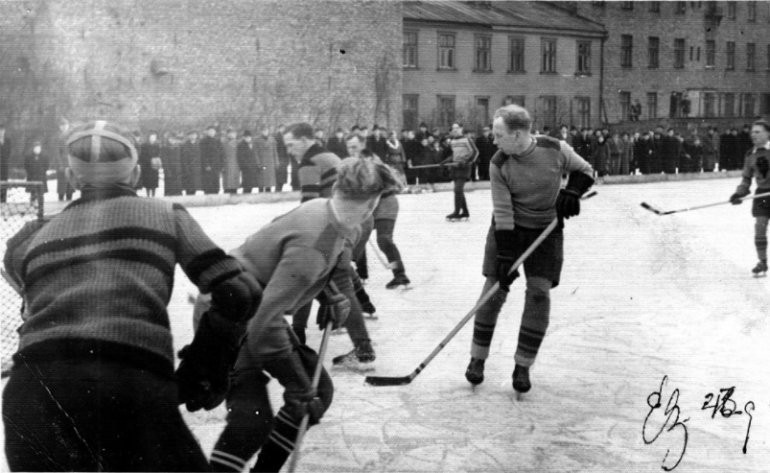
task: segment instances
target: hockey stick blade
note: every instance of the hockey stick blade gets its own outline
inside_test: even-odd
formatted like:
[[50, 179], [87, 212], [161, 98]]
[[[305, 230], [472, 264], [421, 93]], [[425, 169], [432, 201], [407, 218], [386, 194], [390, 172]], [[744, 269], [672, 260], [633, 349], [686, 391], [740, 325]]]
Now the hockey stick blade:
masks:
[[365, 383], [375, 386], [397, 386], [409, 384], [415, 378], [411, 375], [407, 375], [409, 376], [397, 377], [371, 376], [367, 376], [365, 379]]
[[598, 192], [594, 190], [585, 195], [581, 197], [581, 200], [586, 200], [591, 198], [597, 195], [598, 193]]
[[641, 207], [654, 213], [657, 215], [663, 215], [666, 214], [662, 211], [645, 202], [641, 202]]

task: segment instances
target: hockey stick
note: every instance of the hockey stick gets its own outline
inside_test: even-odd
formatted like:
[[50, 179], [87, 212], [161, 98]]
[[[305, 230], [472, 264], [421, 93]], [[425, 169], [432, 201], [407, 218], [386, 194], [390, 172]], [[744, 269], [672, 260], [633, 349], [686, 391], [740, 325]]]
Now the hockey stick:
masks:
[[[484, 304], [499, 290], [500, 285], [497, 281], [479, 300], [476, 304], [450, 332], [434, 349], [426, 359], [409, 375], [400, 377], [366, 376], [365, 382], [374, 386], [392, 386], [403, 385], [411, 383], [414, 379], [467, 323]], [[509, 271], [509, 274], [513, 273], [535, 250], [551, 233], [555, 229], [558, 224], [558, 218], [552, 221], [538, 237], [515, 262]]]
[[454, 163], [448, 163], [446, 164], [434, 164], [424, 165], [410, 166], [407, 168], [412, 169], [426, 169], [431, 168], [446, 167], [450, 167], [458, 165]]
[[[317, 390], [323, 368], [323, 364], [328, 344], [329, 337], [332, 331], [333, 321], [329, 320], [324, 330], [318, 356], [318, 361], [314, 373], [312, 381], [312, 387], [313, 391]], [[297, 433], [294, 450], [289, 466], [288, 472], [293, 473], [296, 468], [300, 454], [300, 448], [309, 423], [309, 414], [305, 414], [303, 417]]]
[[[732, 202], [728, 200], [729, 201], [723, 201], [702, 205], [679, 209], [675, 210], [665, 211], [659, 209], [645, 202], [640, 203], [642, 207], [658, 215], [666, 215], [712, 207], [722, 205], [730, 204]], [[751, 195], [740, 198], [741, 201], [746, 200], [751, 200], [759, 198], [770, 197], [770, 192], [767, 193]]]

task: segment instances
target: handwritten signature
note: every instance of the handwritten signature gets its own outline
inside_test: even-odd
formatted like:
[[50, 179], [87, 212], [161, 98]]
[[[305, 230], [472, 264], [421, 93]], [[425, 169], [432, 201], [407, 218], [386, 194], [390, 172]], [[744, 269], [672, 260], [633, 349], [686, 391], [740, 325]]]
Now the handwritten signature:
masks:
[[[673, 389], [664, 408], [662, 403], [664, 396], [663, 394], [668, 382], [668, 376], [664, 375], [662, 379], [658, 390], [649, 394], [647, 398], [647, 404], [650, 409], [645, 418], [642, 428], [642, 437], [645, 444], [649, 445], [657, 441], [664, 432], [671, 435], [674, 441], [681, 444], [681, 448], [677, 450], [678, 456], [669, 458], [672, 449], [668, 448], [662, 461], [661, 468], [665, 471], [672, 471], [680, 464], [686, 452], [689, 437], [687, 423], [691, 418], [681, 419], [682, 413], [678, 404], [680, 393], [678, 388]], [[718, 393], [709, 393], [704, 396], [705, 400], [700, 410], [711, 410], [711, 418], [715, 419], [718, 414], [725, 418], [735, 416], [746, 415], [748, 419], [747, 427], [742, 452], [746, 455], [755, 405], [752, 400], [745, 403], [742, 411], [738, 409], [738, 404], [732, 397], [735, 392], [735, 386], [720, 389]], [[656, 422], [661, 423], [656, 426]]]

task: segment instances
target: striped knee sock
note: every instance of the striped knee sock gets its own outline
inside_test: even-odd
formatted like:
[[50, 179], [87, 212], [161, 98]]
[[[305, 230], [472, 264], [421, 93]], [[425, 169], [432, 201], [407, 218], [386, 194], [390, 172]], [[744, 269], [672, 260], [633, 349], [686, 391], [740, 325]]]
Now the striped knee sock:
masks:
[[486, 359], [488, 356], [491, 342], [499, 313], [507, 297], [507, 292], [503, 291], [498, 291], [495, 295], [490, 298], [476, 313], [474, 324], [474, 329], [471, 350], [471, 357], [479, 359]]
[[518, 344], [515, 356], [515, 364], [528, 367], [533, 364], [547, 329], [549, 321], [550, 301], [548, 292], [544, 292], [528, 288], [526, 291], [524, 312], [522, 318], [518, 340]]
[[244, 470], [246, 466], [247, 460], [225, 452], [215, 449], [212, 452], [210, 462], [212, 471], [223, 472], [240, 472]]
[[768, 241], [767, 236], [768, 218], [757, 218], [755, 224], [755, 245], [758, 257], [761, 261], [767, 261], [767, 255]]
[[260, 452], [256, 463], [252, 471], [255, 472], [278, 472], [294, 449], [295, 443], [299, 428], [299, 423], [288, 414], [284, 408], [281, 408], [276, 415], [274, 427], [267, 441], [262, 448]]

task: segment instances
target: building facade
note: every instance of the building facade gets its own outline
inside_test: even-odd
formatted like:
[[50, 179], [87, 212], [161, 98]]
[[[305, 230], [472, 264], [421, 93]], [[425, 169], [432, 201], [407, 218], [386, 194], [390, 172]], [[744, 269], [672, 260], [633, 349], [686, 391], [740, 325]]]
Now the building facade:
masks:
[[763, 1], [717, 2], [687, 1], [591, 1], [569, 3], [575, 13], [603, 24], [609, 32], [605, 47], [605, 59], [602, 120], [611, 123], [627, 121], [632, 104], [638, 101], [642, 109], [641, 120], [662, 120], [700, 118], [715, 121], [742, 123], [761, 115], [770, 116], [770, 2]]
[[504, 104], [516, 103], [527, 107], [533, 115], [536, 128], [555, 127], [562, 123], [579, 127], [595, 126], [599, 122], [600, 94], [601, 43], [606, 31], [600, 24], [580, 17], [566, 9], [543, 2], [404, 2], [402, 71], [403, 81], [403, 127], [414, 129], [422, 121], [430, 127], [448, 127], [454, 121], [465, 123], [466, 129], [475, 129], [490, 122], [493, 111]]

